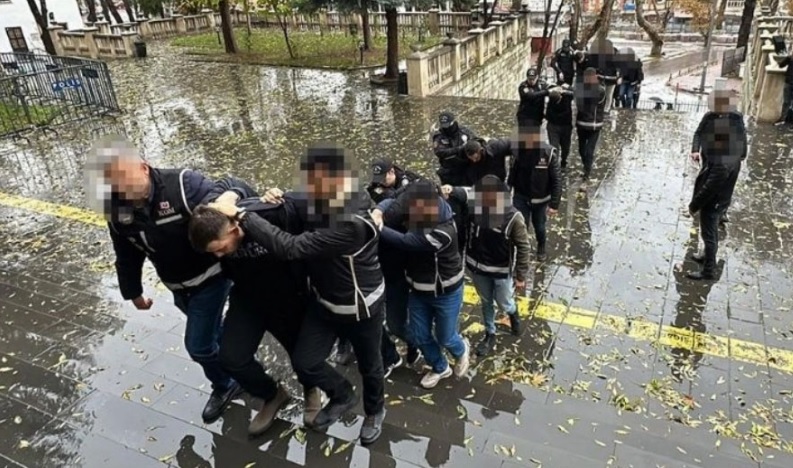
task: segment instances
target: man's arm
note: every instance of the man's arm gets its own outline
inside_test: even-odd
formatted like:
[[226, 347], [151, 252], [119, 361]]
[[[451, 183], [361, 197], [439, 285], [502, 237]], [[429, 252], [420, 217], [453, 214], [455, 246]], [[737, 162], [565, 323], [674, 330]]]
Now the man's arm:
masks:
[[406, 251], [419, 252], [427, 252], [440, 251], [450, 243], [444, 243], [430, 234], [422, 235], [413, 232], [403, 233], [397, 231], [385, 225], [381, 232], [382, 239], [387, 243], [395, 247]]
[[701, 142], [702, 134], [705, 128], [706, 124], [709, 119], [710, 114], [708, 111], [702, 118], [695, 132], [694, 132], [691, 150], [691, 153], [699, 153], [702, 147]]
[[142, 280], [142, 269], [146, 256], [144, 252], [136, 247], [126, 238], [117, 233], [113, 227], [109, 226], [110, 235], [116, 257], [115, 265], [120, 291], [123, 299], [130, 300], [138, 298], [143, 295]]
[[244, 180], [232, 177], [226, 177], [215, 182], [214, 185], [207, 195], [202, 200], [202, 205], [216, 201], [223, 193], [231, 192], [237, 195], [238, 199], [257, 198], [261, 195], [246, 182]]
[[443, 145], [440, 140], [444, 138], [444, 135], [440, 134], [436, 134], [433, 138], [433, 151], [437, 158], [442, 161], [451, 160], [460, 160], [462, 150], [462, 146], [450, 146], [448, 147]]
[[738, 114], [738, 117], [735, 119], [737, 128], [736, 127], [737, 134], [740, 139], [741, 149], [741, 154], [740, 157], [742, 162], [747, 158], [748, 152], [748, 136], [742, 114]]
[[558, 56], [560, 51], [558, 50], [557, 50], [552, 57], [551, 63], [550, 64], [553, 69], [558, 74], [562, 73], [562, 71], [559, 66], [558, 63]]
[[360, 249], [366, 239], [364, 233], [352, 222], [341, 224], [340, 229], [332, 230], [328, 229], [294, 235], [284, 231], [258, 216], [246, 216], [242, 220], [241, 225], [244, 230], [255, 242], [259, 243], [278, 257], [287, 260], [303, 260], [317, 258], [329, 258], [351, 254]]
[[234, 193], [238, 198], [236, 199], [247, 198], [246, 193], [255, 193], [255, 191], [244, 182], [240, 180], [231, 178], [224, 179], [216, 183], [205, 177], [201, 173], [191, 170], [186, 170], [182, 175], [182, 182], [185, 200], [187, 204], [187, 208], [191, 211], [198, 205], [206, 203], [215, 199], [227, 192]]
[[528, 86], [521, 86], [520, 91], [520, 97], [521, 101], [539, 99], [548, 96], [549, 92], [547, 88], [540, 89], [538, 90], [534, 90]]
[[528, 278], [531, 250], [529, 236], [524, 217], [518, 212], [510, 228], [509, 236], [510, 240], [516, 249], [516, 260], [514, 268], [515, 278], [519, 281], [524, 281]]
[[549, 170], [551, 194], [551, 199], [549, 203], [549, 207], [554, 210], [558, 210], [560, 205], [562, 190], [561, 175], [560, 177], [561, 170], [559, 160], [556, 154], [556, 149], [553, 148], [549, 162]]
[[728, 169], [722, 164], [712, 164], [709, 169], [705, 181], [697, 192], [693, 196], [688, 210], [692, 213], [699, 212], [702, 208], [713, 200], [717, 196], [719, 191], [728, 177]]

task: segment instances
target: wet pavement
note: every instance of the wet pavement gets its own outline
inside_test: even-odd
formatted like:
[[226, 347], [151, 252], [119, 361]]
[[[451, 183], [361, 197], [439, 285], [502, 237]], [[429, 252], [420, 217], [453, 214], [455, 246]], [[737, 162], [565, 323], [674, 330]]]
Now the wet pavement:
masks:
[[[419, 374], [411, 368], [396, 369], [386, 386], [388, 414], [382, 439], [367, 449], [356, 443], [362, 408], [321, 434], [302, 429], [299, 401], [288, 408], [267, 435], [250, 441], [245, 430], [256, 402], [240, 398], [220, 421], [204, 426], [199, 414], [210, 390], [198, 366], [187, 359], [181, 336], [185, 321], [147, 266], [145, 287], [156, 303], [150, 311], [138, 311], [119, 300], [107, 234], [95, 217], [78, 209], [82, 204], [80, 166], [92, 136], [124, 128], [154, 165], [197, 167], [212, 175], [236, 174], [260, 187], [288, 187], [296, 159], [307, 142], [316, 138], [335, 139], [354, 149], [362, 164], [384, 155], [429, 176], [433, 165], [428, 130], [440, 110], [449, 109], [481, 136], [509, 136], [513, 121], [514, 103], [449, 98], [414, 100], [371, 88], [363, 75], [318, 71], [189, 62], [184, 57], [154, 53], [152, 60], [111, 63], [118, 96], [128, 113], [116, 123], [90, 124], [26, 142], [0, 142], [0, 235], [0, 466], [151, 466], [210, 467], [294, 466], [485, 467], [650, 466], [789, 467], [793, 462], [793, 307], [791, 274], [793, 194], [789, 132], [771, 127], [752, 128], [752, 148], [740, 179], [720, 255], [720, 281], [694, 284], [683, 274], [696, 266], [686, 258], [697, 246], [696, 229], [684, 213], [695, 176], [685, 157], [699, 115], [661, 112], [615, 112], [604, 131], [596, 159], [596, 184], [579, 194], [575, 180], [581, 163], [573, 155], [559, 216], [550, 222], [550, 261], [533, 267], [528, 299], [520, 303], [528, 325], [520, 338], [501, 333], [497, 354], [477, 362], [467, 378], [448, 380], [431, 392], [418, 387]], [[298, 388], [279, 348], [268, 336], [258, 356], [298, 395]], [[482, 335], [476, 296], [467, 291], [462, 330], [474, 342]], [[355, 368], [343, 368], [356, 383]]]

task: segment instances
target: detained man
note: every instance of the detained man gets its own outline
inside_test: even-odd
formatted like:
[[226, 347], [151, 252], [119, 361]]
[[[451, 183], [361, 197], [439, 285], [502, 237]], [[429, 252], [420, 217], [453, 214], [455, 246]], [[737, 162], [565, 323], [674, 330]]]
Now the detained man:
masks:
[[160, 169], [152, 167], [143, 160], [135, 147], [121, 137], [109, 137], [97, 142], [86, 165], [90, 202], [106, 216], [116, 257], [115, 266], [122, 298], [131, 301], [138, 310], [149, 310], [154, 302], [143, 294], [142, 269], [145, 259], [150, 260], [163, 284], [172, 292], [175, 304], [187, 317], [184, 340], [185, 348], [191, 359], [200, 365], [212, 386], [212, 393], [202, 413], [203, 422], [209, 423], [218, 419], [233, 398], [240, 394], [241, 388], [222, 367], [218, 354], [223, 310], [232, 283], [221, 274], [221, 266], [212, 254], [195, 252], [188, 240], [188, 224], [193, 210], [212, 194], [222, 192], [221, 199], [232, 204], [245, 193], [229, 189], [236, 184], [230, 178], [216, 183], [189, 169]]
[[249, 216], [245, 209], [230, 203], [217, 203], [214, 208], [235, 219], [245, 234], [277, 257], [287, 261], [304, 261], [313, 294], [294, 352], [293, 365], [303, 388], [320, 388], [330, 400], [319, 412], [311, 425], [316, 430], [324, 430], [357, 405], [358, 400], [351, 383], [326, 362], [336, 340], [341, 337], [352, 344], [362, 379], [365, 418], [360, 433], [361, 444], [370, 445], [380, 436], [385, 415], [383, 363], [380, 351], [385, 308], [385, 285], [379, 262], [377, 250], [379, 231], [367, 214], [372, 201], [360, 186], [356, 171], [352, 169], [352, 156], [344, 149], [333, 144], [320, 144], [309, 147], [300, 164], [299, 186], [306, 204], [306, 222], [302, 233], [296, 234], [286, 231], [258, 216]]
[[[283, 346], [292, 360], [308, 302], [308, 284], [305, 264], [298, 261], [286, 261], [276, 257], [244, 232], [238, 221], [222, 213], [215, 203], [195, 208], [189, 227], [190, 240], [196, 250], [210, 253], [219, 258], [225, 276], [233, 282], [220, 345], [220, 361], [224, 368], [249, 394], [262, 400], [265, 404], [249, 424], [249, 436], [259, 436], [270, 428], [279, 410], [288, 404], [291, 398], [285, 387], [274, 380], [256, 358], [256, 353], [267, 331]], [[287, 232], [295, 234], [302, 232], [303, 226], [296, 201], [286, 196], [281, 204], [266, 203], [257, 198], [246, 198], [235, 204], [249, 215], [262, 218]], [[311, 425], [321, 405], [321, 394], [317, 388], [305, 392], [304, 422]], [[249, 191], [246, 195], [254, 197], [256, 193]]]

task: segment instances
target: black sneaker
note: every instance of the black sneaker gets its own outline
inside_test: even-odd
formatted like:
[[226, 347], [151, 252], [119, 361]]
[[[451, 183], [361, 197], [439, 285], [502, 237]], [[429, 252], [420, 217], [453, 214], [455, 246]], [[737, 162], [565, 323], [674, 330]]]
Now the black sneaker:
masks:
[[312, 426], [315, 430], [322, 431], [326, 429], [346, 413], [354, 408], [357, 403], [358, 399], [356, 395], [352, 390], [350, 393], [346, 395], [342, 401], [329, 401], [317, 415], [313, 422]]
[[235, 398], [242, 393], [242, 389], [238, 383], [234, 382], [231, 387], [226, 390], [221, 392], [217, 391], [213, 391], [208, 400], [202, 412], [202, 418], [205, 423], [209, 424], [217, 420], [226, 409], [229, 403]]
[[537, 253], [537, 257], [536, 257], [539, 262], [544, 262], [547, 258], [545, 246], [544, 244], [540, 244], [542, 245], [538, 245]]
[[392, 363], [384, 365], [384, 379], [389, 377], [393, 370], [402, 365], [403, 364], [403, 360], [401, 356], [399, 356], [397, 361]]
[[360, 435], [361, 445], [366, 446], [372, 444], [378, 439], [382, 432], [382, 426], [386, 413], [385, 407], [377, 415], [365, 416], [364, 422], [361, 428]]
[[485, 336], [482, 340], [477, 346], [475, 351], [477, 356], [483, 357], [488, 355], [494, 348], [496, 343], [496, 339], [495, 335], [487, 332]]
[[519, 336], [522, 330], [521, 326], [521, 322], [517, 310], [512, 314], [508, 315], [510, 323], [511, 334], [515, 336]]
[[406, 358], [407, 358], [407, 364], [410, 366], [415, 366], [419, 361], [422, 357], [421, 351], [416, 347], [408, 346]]

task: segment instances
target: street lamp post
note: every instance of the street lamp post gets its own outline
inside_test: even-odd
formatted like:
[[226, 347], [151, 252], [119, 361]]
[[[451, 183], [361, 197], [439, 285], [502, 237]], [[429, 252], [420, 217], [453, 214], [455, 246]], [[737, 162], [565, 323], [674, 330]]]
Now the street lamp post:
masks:
[[713, 0], [709, 10], [710, 18], [706, 48], [706, 54], [704, 66], [701, 78], [700, 89], [700, 93], [704, 94], [705, 90], [705, 86], [710, 55], [712, 47], [713, 37], [712, 39], [715, 22], [718, 0]]

